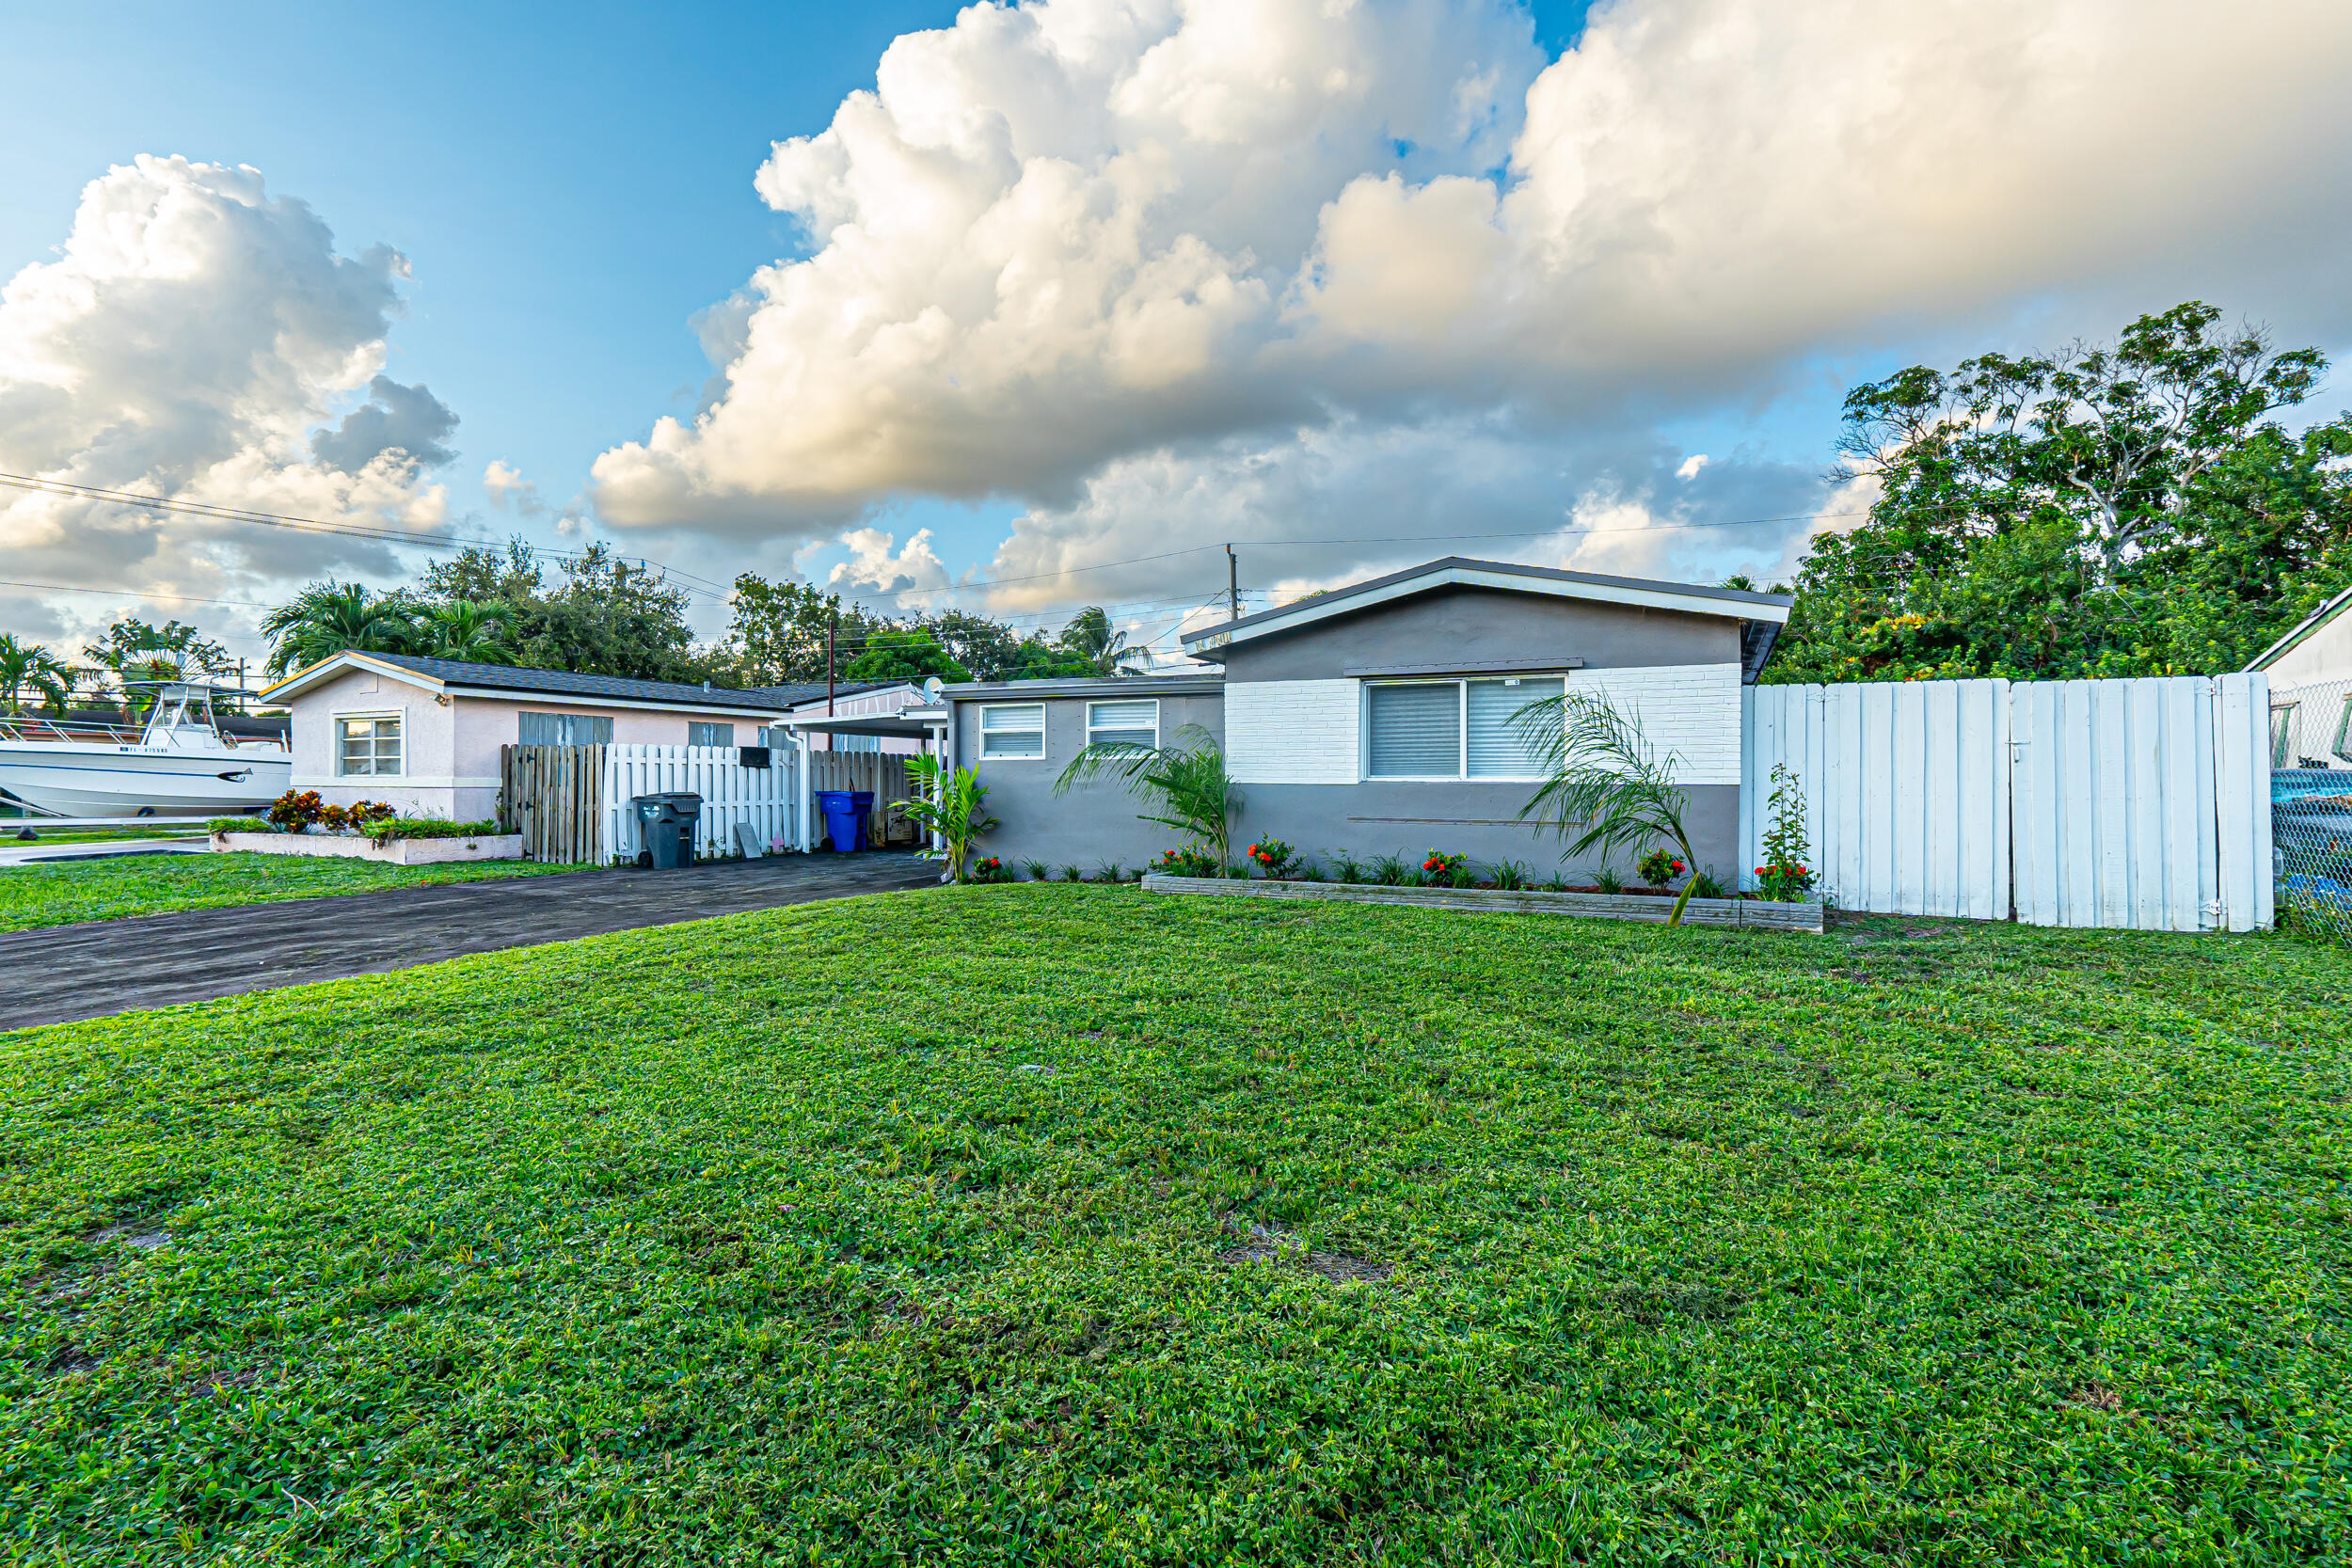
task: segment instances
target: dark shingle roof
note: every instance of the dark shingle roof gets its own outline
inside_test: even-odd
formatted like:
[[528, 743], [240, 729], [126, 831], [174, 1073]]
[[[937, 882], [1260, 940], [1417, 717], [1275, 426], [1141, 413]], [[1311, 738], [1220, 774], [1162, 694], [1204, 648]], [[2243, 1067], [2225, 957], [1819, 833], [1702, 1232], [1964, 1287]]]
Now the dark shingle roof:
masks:
[[652, 681], [385, 653], [369, 653], [363, 657], [408, 669], [451, 686], [504, 691], [535, 693], [552, 697], [572, 696], [776, 712], [790, 705], [780, 693], [797, 688], [746, 690], [678, 682]]

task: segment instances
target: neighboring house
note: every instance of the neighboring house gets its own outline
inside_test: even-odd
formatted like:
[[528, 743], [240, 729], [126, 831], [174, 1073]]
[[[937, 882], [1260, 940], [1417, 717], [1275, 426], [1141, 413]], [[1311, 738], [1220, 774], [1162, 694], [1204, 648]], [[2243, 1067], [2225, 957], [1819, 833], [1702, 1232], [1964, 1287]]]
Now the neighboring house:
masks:
[[1185, 635], [1185, 653], [1224, 671], [1131, 678], [955, 685], [944, 691], [956, 760], [976, 769], [999, 827], [982, 840], [984, 853], [1091, 867], [1104, 860], [1134, 869], [1180, 841], [1177, 830], [1137, 820], [1147, 804], [1101, 781], [1055, 799], [1053, 784], [1091, 737], [1176, 743], [1184, 725], [1197, 723], [1222, 746], [1242, 800], [1233, 842], [1278, 837], [1320, 859], [1336, 849], [1362, 858], [1395, 853], [1415, 861], [1429, 848], [1527, 862], [1542, 876], [1560, 864], [1562, 845], [1519, 819], [1541, 772], [1508, 723], [1525, 703], [1566, 689], [1599, 691], [1638, 720], [1654, 750], [1676, 752], [1700, 863], [1730, 883], [1738, 875], [1742, 685], [1756, 679], [1788, 614], [1790, 596], [1450, 558]]
[[2271, 766], [2278, 768], [2344, 768], [2352, 766], [2352, 588], [2327, 601], [2244, 667], [2268, 675], [2270, 689]]
[[765, 744], [806, 689], [744, 691], [694, 684], [634, 680], [400, 655], [347, 652], [321, 661], [267, 689], [262, 699], [291, 710], [294, 788], [317, 790], [331, 804], [365, 800], [389, 801], [405, 814], [478, 820], [496, 815], [502, 746], [516, 744], [626, 743], [679, 746], [754, 746]]

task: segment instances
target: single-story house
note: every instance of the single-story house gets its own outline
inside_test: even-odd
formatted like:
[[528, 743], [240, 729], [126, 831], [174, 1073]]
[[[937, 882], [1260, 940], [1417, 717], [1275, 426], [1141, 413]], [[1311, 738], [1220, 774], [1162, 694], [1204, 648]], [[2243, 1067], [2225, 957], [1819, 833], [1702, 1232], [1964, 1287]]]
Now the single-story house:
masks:
[[[405, 814], [476, 820], [496, 815], [502, 747], [511, 744], [785, 745], [782, 727], [788, 713], [810, 699], [808, 687], [743, 690], [699, 684], [637, 680], [384, 653], [344, 652], [320, 661], [268, 688], [260, 698], [291, 710], [294, 788], [316, 791], [330, 803], [348, 804], [361, 799], [389, 802]], [[821, 710], [823, 687], [814, 688]]]
[[909, 709], [921, 707], [930, 700], [928, 694], [912, 681], [839, 684], [829, 696], [821, 685], [770, 690], [815, 693], [796, 702], [787, 712], [787, 724], [794, 728], [812, 724], [809, 739], [812, 750], [861, 751], [913, 756], [923, 749], [919, 725], [901, 733], [873, 734], [837, 726], [830, 728], [818, 721], [894, 717]]
[[[979, 853], [1087, 867], [1109, 861], [1134, 871], [1179, 842], [1178, 831], [1136, 818], [1148, 806], [1107, 780], [1055, 797], [1054, 784], [1090, 740], [1127, 739], [1169, 745], [1196, 725], [1222, 747], [1240, 797], [1233, 845], [1279, 837], [1311, 856], [1420, 856], [1435, 847], [1479, 862], [1523, 861], [1544, 877], [1561, 866], [1563, 846], [1519, 818], [1541, 773], [1508, 721], [1530, 700], [1568, 689], [1598, 691], [1637, 720], [1654, 750], [1674, 752], [1691, 802], [1687, 821], [1702, 868], [1738, 881], [1743, 687], [1761, 673], [1792, 605], [1790, 596], [1449, 557], [1184, 635], [1184, 650], [1200, 671], [1159, 676], [946, 686], [934, 721], [958, 764], [974, 768], [999, 826], [980, 840]], [[1589, 855], [1571, 873], [1596, 869]]]
[[2342, 768], [2352, 766], [2352, 588], [2332, 596], [2247, 664], [2246, 671], [2266, 673], [2269, 678], [2271, 765], [2277, 768]]

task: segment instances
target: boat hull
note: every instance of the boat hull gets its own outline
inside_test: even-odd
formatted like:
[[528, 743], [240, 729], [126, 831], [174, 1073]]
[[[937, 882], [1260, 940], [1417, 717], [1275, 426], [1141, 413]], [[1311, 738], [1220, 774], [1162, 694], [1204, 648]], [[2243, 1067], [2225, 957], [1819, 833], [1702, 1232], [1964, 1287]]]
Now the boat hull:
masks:
[[236, 814], [270, 804], [289, 788], [293, 759], [280, 749], [201, 752], [135, 746], [97, 746], [64, 743], [0, 744], [0, 790], [36, 810], [65, 816], [203, 816]]

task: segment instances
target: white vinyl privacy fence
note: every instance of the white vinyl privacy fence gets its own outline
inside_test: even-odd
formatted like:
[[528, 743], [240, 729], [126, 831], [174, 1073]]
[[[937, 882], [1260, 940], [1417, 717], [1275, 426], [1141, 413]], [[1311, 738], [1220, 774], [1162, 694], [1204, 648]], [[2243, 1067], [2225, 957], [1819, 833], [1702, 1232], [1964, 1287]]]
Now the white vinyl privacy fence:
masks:
[[2021, 920], [2031, 924], [2189, 931], [2267, 927], [2273, 916], [2265, 683], [2260, 674], [2042, 683], [1994, 680], [1746, 688], [1741, 824], [1743, 880], [1760, 861], [1775, 764], [1786, 764], [1799, 777], [1820, 892], [1836, 906], [1855, 911]]

